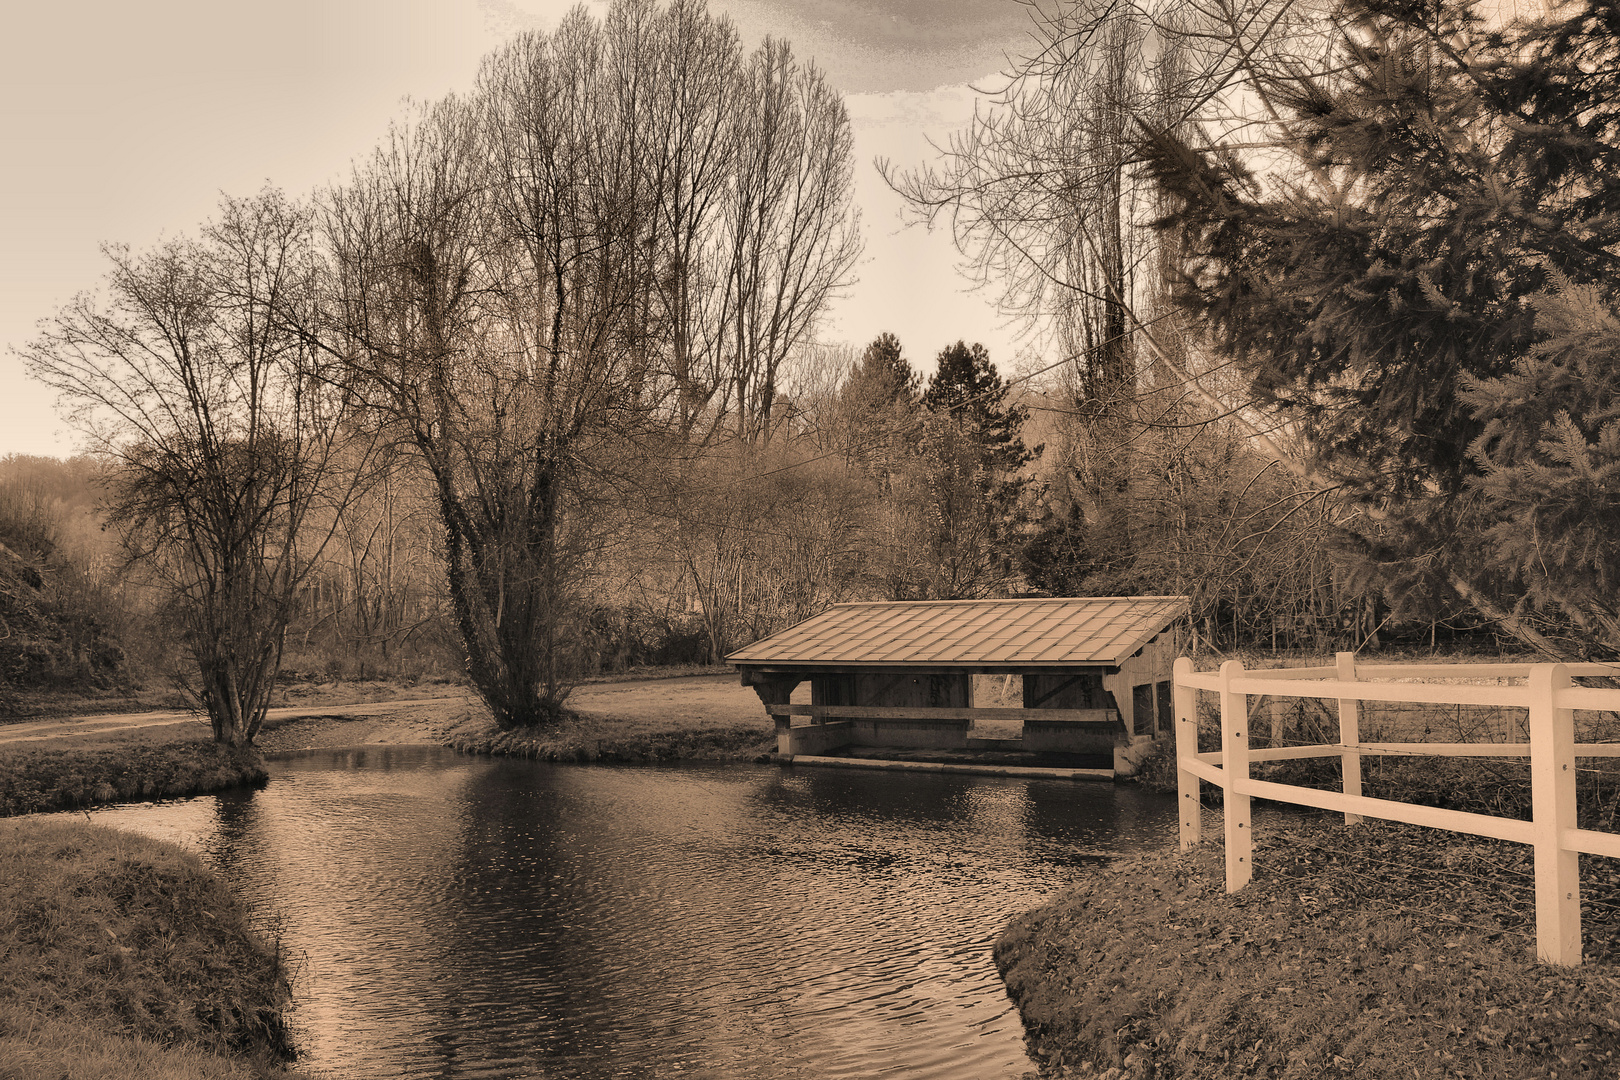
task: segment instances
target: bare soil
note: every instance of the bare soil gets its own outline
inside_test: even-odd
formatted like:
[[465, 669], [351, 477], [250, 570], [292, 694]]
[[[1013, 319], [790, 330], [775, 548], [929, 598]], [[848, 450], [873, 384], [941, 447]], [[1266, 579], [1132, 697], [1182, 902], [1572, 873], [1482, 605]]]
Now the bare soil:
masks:
[[[470, 690], [450, 687], [404, 688], [368, 683], [328, 685], [288, 694], [299, 702], [271, 710], [255, 744], [266, 752], [364, 744], [449, 743], [453, 738], [473, 735], [493, 729], [487, 713]], [[671, 678], [648, 677], [593, 683], [576, 688], [567, 704], [598, 728], [622, 726], [637, 730], [746, 725], [771, 726], [756, 695], [730, 672]], [[208, 737], [207, 721], [191, 711], [170, 710], [56, 718], [0, 725], [0, 747], [35, 748], [58, 746], [81, 749], [113, 745], [191, 741]]]

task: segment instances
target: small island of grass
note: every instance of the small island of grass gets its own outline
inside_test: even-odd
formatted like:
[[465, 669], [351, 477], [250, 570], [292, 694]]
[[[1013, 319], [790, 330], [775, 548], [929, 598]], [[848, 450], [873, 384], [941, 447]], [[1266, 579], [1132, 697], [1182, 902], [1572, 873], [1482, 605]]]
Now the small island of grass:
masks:
[[11, 1080], [88, 1080], [111, 1077], [163, 1080], [246, 1080], [251, 1077], [303, 1075], [281, 1069], [293, 1056], [284, 1016], [292, 997], [279, 948], [221, 882], [194, 857], [168, 843], [71, 820], [21, 819], [0, 824], [0, 1034], [0, 1074]]

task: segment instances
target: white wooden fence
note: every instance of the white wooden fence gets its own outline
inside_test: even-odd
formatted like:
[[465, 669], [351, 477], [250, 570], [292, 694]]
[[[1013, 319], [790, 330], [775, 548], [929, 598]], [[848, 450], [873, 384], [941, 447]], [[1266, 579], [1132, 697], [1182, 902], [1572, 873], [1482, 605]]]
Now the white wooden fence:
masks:
[[[1529, 844], [1534, 848], [1537, 956], [1546, 963], [1578, 966], [1582, 957], [1578, 852], [1620, 858], [1620, 835], [1576, 828], [1576, 758], [1620, 756], [1620, 743], [1575, 744], [1573, 710], [1620, 711], [1620, 690], [1573, 686], [1572, 676], [1620, 675], [1620, 666], [1600, 664], [1357, 665], [1353, 653], [1339, 653], [1334, 667], [1246, 670], [1240, 661], [1226, 661], [1217, 672], [1196, 673], [1190, 658], [1180, 657], [1173, 668], [1181, 848], [1185, 850], [1201, 840], [1200, 780], [1222, 787], [1227, 892], [1239, 891], [1252, 877], [1251, 799], [1257, 797], [1344, 813], [1347, 824], [1371, 817]], [[1387, 754], [1530, 758], [1533, 821], [1525, 821], [1366, 797], [1361, 794], [1361, 757]], [[1528, 708], [1529, 741], [1496, 743], [1360, 742], [1359, 726], [1361, 700]], [[1249, 742], [1248, 695], [1337, 699], [1340, 737], [1337, 743], [1253, 749]], [[1257, 780], [1250, 775], [1250, 762], [1337, 756], [1342, 760], [1342, 792]], [[1221, 751], [1198, 753], [1196, 695], [1199, 690], [1220, 694]], [[1370, 681], [1366, 680], [1523, 679], [1514, 685]]]

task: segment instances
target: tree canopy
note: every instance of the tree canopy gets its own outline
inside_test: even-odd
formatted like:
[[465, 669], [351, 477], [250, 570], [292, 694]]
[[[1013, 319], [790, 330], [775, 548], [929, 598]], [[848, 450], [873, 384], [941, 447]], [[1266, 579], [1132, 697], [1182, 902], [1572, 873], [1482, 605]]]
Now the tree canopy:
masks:
[[[1209, 327], [1211, 345], [1245, 374], [1254, 396], [1304, 436], [1313, 470], [1350, 491], [1380, 522], [1357, 545], [1399, 611], [1460, 599], [1493, 616], [1540, 649], [1562, 652], [1529, 618], [1525, 600], [1558, 623], [1590, 621], [1591, 597], [1547, 587], [1530, 594], [1489, 546], [1480, 543], [1497, 509], [1475, 498], [1495, 489], [1478, 481], [1493, 467], [1477, 442], [1492, 423], [1491, 447], [1519, 446], [1502, 431], [1515, 423], [1502, 409], [1481, 411], [1484, 392], [1541, 350], [1549, 331], [1537, 319], [1538, 296], [1579, 285], [1590, 302], [1612, 303], [1620, 284], [1620, 85], [1620, 15], [1611, 4], [1589, 3], [1550, 19], [1492, 30], [1468, 3], [1346, 0], [1335, 9], [1333, 55], [1319, 72], [1291, 71], [1265, 86], [1281, 113], [1281, 142], [1264, 153], [1212, 152], [1172, 131], [1148, 129], [1141, 150], [1172, 204], [1161, 224], [1174, 234], [1185, 259], [1176, 299]], [[1620, 649], [1620, 637], [1605, 636], [1604, 649]]]

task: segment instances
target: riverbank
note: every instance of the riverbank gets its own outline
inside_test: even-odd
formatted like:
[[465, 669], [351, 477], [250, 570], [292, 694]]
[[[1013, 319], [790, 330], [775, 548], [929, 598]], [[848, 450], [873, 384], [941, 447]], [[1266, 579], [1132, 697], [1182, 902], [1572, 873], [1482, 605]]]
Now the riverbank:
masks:
[[23, 745], [0, 748], [0, 817], [73, 809], [105, 802], [184, 797], [238, 787], [262, 785], [269, 778], [261, 755], [256, 750], [221, 746], [210, 741], [197, 740], [172, 743], [137, 743], [89, 748]]
[[0, 823], [0, 1074], [11, 1080], [88, 1080], [112, 1076], [160, 1080], [234, 1080], [305, 1075], [280, 1069], [292, 1052], [283, 1018], [291, 997], [286, 970], [274, 944], [223, 884], [194, 857], [168, 843], [75, 821], [31, 819]]
[[190, 712], [99, 714], [0, 725], [0, 817], [85, 807], [99, 803], [182, 797], [265, 783], [268, 776], [263, 755], [330, 738], [332, 746], [374, 742], [446, 744], [451, 733], [476, 723], [470, 701], [465, 695], [377, 700], [390, 692], [385, 686], [361, 685], [345, 694], [335, 688], [322, 688], [311, 694], [311, 704], [272, 709], [253, 748], [231, 749], [213, 744], [208, 722]]
[[75, 808], [102, 802], [179, 797], [264, 782], [263, 755], [310, 749], [379, 744], [449, 745], [467, 753], [496, 754], [570, 762], [756, 761], [774, 750], [774, 730], [754, 694], [729, 672], [681, 669], [597, 681], [578, 687], [570, 701], [576, 712], [566, 723], [546, 732], [499, 732], [481, 705], [466, 689], [439, 685], [402, 687], [376, 683], [292, 687], [287, 693], [300, 703], [272, 708], [252, 750], [230, 751], [210, 743], [208, 725], [194, 714], [173, 712], [108, 713], [0, 724], [0, 816]]
[[1084, 883], [1014, 921], [995, 946], [996, 960], [1047, 1078], [1201, 1078], [1434, 1077], [1614, 1075], [1620, 1058], [1620, 868], [1611, 860], [1583, 858], [1582, 879], [1587, 964], [1568, 970], [1535, 963], [1533, 877], [1527, 847], [1384, 823], [1358, 826], [1306, 825], [1256, 835], [1253, 884], [1228, 896], [1219, 839], [1207, 840], [1193, 851], [1119, 859], [1096, 869]]
[[500, 731], [483, 707], [471, 698], [395, 709], [384, 715], [356, 717], [336, 708], [284, 721], [262, 733], [257, 744], [267, 753], [377, 743], [420, 743], [450, 746], [462, 753], [519, 757], [558, 762], [756, 761], [775, 750], [774, 726], [751, 689], [739, 685], [733, 672], [675, 669], [593, 681], [576, 688], [568, 701], [570, 716], [555, 727], [541, 731]]
[[765, 761], [776, 750], [775, 729], [762, 718], [753, 722], [672, 722], [666, 718], [620, 717], [575, 713], [555, 728], [537, 732], [520, 730], [503, 732], [491, 728], [451, 738], [450, 745], [461, 753], [520, 757], [553, 762]]

